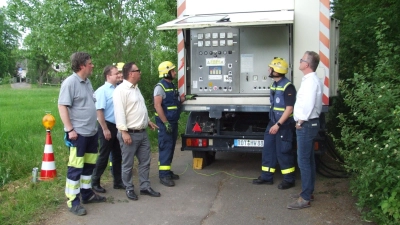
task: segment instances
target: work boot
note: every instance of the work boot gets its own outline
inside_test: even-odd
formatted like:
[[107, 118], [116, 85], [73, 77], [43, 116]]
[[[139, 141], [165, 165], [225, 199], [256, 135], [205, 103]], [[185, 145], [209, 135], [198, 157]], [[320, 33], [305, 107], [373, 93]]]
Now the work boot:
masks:
[[283, 189], [288, 189], [295, 186], [295, 182], [291, 182], [291, 183], [284, 180], [278, 185], [278, 189], [285, 190]]
[[84, 207], [80, 205], [75, 205], [77, 206], [74, 206], [70, 208], [69, 209], [70, 212], [76, 215], [81, 216], [86, 215], [86, 211]]
[[82, 202], [83, 204], [96, 203], [104, 202], [106, 201], [106, 197], [101, 196], [94, 193], [91, 198], [87, 199], [89, 200], [83, 200], [82, 198]]
[[172, 180], [179, 180], [180, 178], [180, 176], [176, 174], [173, 173], [173, 171], [169, 171], [171, 172], [171, 176]]
[[258, 185], [265, 184], [272, 185], [273, 183], [273, 181], [263, 180], [260, 175], [257, 179], [253, 179], [252, 183]]
[[165, 186], [170, 187], [175, 186], [175, 184], [171, 177], [172, 176], [168, 176], [160, 178], [160, 183], [164, 185]]

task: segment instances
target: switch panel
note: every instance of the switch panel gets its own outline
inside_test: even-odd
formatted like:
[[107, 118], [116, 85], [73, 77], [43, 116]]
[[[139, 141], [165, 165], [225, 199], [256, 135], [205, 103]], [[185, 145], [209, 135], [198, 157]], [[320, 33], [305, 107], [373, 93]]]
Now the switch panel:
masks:
[[[197, 52], [191, 56], [191, 84], [190, 86], [192, 94], [213, 95], [217, 94], [240, 93], [239, 82], [240, 84], [239, 55], [239, 28], [205, 28], [203, 29], [191, 29], [191, 44], [192, 52]], [[229, 47], [226, 43], [230, 43]]]

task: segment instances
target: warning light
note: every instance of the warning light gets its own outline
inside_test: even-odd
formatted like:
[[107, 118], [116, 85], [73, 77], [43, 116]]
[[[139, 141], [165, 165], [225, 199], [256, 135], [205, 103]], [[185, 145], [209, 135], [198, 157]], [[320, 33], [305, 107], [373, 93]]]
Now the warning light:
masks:
[[43, 117], [42, 122], [43, 126], [47, 129], [45, 130], [51, 130], [53, 128], [55, 124], [55, 120], [54, 116], [49, 113], [48, 113]]

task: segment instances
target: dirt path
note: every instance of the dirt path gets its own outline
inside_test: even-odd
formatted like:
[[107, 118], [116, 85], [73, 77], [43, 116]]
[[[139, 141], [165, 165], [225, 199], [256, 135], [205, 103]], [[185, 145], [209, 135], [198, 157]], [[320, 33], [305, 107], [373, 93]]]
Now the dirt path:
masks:
[[11, 86], [13, 89], [27, 89], [31, 88], [31, 84], [24, 82], [20, 82], [22, 83], [12, 83]]

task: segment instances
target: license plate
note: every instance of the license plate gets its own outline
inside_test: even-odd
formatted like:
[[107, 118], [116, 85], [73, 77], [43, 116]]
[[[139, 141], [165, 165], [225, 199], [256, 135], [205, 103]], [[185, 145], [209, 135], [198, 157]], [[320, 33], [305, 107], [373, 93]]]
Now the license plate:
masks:
[[263, 147], [264, 145], [264, 140], [257, 140], [241, 139], [234, 139], [234, 146], [239, 147]]

